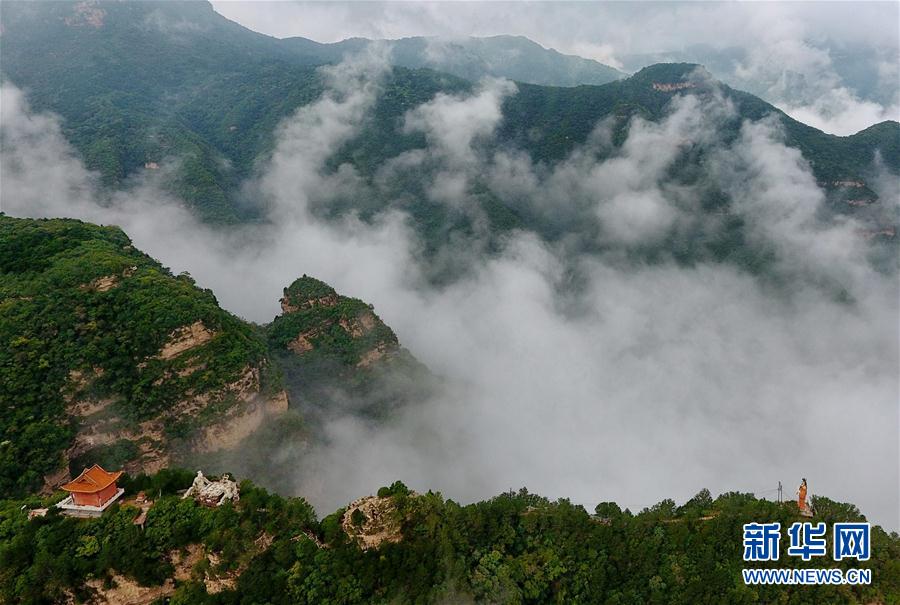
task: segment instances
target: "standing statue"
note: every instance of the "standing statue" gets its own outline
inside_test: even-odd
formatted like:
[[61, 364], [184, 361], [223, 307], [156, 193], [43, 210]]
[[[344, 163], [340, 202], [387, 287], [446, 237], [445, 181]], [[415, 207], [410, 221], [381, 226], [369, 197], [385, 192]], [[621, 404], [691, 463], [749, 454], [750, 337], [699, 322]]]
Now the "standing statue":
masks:
[[801, 515], [806, 516], [812, 516], [811, 508], [807, 502], [808, 487], [806, 478], [802, 478], [802, 482], [798, 490], [798, 508]]

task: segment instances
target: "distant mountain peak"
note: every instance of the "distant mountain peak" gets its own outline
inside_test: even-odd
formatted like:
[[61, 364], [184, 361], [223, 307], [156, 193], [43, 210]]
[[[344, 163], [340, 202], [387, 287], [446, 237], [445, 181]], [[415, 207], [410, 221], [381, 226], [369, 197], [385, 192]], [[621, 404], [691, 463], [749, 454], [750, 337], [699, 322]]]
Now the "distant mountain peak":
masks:
[[712, 80], [713, 76], [703, 65], [694, 63], [659, 63], [642, 68], [631, 77], [638, 80], [648, 80], [672, 83], [688, 81], [707, 80]]
[[487, 37], [465, 37], [419, 36], [388, 40], [371, 40], [356, 37], [329, 44], [322, 44], [302, 37], [286, 38], [282, 42], [295, 51], [323, 62], [339, 62], [346, 54], [358, 51], [368, 44], [376, 43], [386, 45], [392, 50], [391, 60], [394, 65], [414, 69], [427, 68], [475, 81], [487, 76], [500, 77], [531, 84], [558, 86], [575, 86], [583, 84], [599, 85], [626, 77], [625, 73], [593, 60], [561, 53], [553, 49], [549, 49], [526, 37], [513, 35], [499, 35]]

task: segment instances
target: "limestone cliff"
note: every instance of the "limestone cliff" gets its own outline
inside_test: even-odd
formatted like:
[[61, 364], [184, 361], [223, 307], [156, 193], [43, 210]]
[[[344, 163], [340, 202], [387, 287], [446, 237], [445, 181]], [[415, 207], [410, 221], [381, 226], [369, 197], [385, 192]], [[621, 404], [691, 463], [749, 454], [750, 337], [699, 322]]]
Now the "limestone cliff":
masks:
[[211, 292], [197, 287], [188, 274], [176, 275], [137, 249], [120, 229], [61, 219], [47, 220], [18, 219], [0, 216], [0, 328], [6, 346], [0, 348], [0, 493], [13, 495], [42, 488], [51, 489], [65, 481], [69, 472], [94, 462], [132, 472], [153, 471], [167, 464], [174, 455], [229, 447], [256, 429], [266, 418], [287, 408], [287, 394], [282, 391], [268, 356], [267, 344], [257, 328], [223, 310]]
[[340, 294], [327, 284], [304, 274], [284, 290], [280, 303], [283, 311], [266, 329], [272, 355], [281, 367], [291, 399], [308, 419], [314, 421], [318, 416], [335, 411], [380, 415], [414, 398], [421, 397], [428, 388], [431, 378], [427, 370], [401, 345], [395, 333], [375, 313], [373, 306], [361, 300]]

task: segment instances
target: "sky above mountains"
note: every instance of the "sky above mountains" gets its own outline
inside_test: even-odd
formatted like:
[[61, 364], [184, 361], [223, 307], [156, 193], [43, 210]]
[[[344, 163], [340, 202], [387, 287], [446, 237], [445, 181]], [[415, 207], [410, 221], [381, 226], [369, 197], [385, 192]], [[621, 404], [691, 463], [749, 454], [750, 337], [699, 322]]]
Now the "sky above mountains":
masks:
[[[278, 37], [302, 36], [322, 42], [333, 42], [352, 37], [395, 38], [414, 36], [460, 37], [465, 36], [521, 35], [558, 51], [590, 58], [618, 68], [635, 69], [635, 55], [690, 52], [669, 58], [707, 64], [719, 79], [765, 98], [797, 119], [833, 134], [847, 135], [886, 119], [899, 119], [898, 72], [900, 4], [889, 2], [709, 3], [705, 2], [625, 3], [396, 2], [330, 3], [249, 1], [236, 2], [216, 0], [212, 5], [223, 15], [254, 30]], [[663, 56], [645, 62], [667, 59]]]

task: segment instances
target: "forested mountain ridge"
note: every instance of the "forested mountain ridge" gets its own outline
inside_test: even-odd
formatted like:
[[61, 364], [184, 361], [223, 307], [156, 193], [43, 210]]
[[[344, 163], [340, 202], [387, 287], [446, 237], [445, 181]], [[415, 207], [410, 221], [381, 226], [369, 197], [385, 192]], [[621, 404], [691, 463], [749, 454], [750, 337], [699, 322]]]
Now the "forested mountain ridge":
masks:
[[474, 81], [486, 76], [499, 77], [532, 84], [552, 86], [575, 86], [583, 84], [598, 85], [626, 77], [625, 73], [593, 60], [562, 54], [552, 49], [547, 49], [523, 36], [499, 35], [481, 38], [474, 37], [445, 39], [432, 37], [412, 37], [393, 40], [373, 40], [353, 38], [330, 44], [322, 44], [303, 38], [288, 38], [284, 40], [285, 45], [296, 49], [303, 54], [315, 57], [322, 63], [339, 62], [345, 55], [358, 53], [373, 43], [389, 50], [391, 64], [412, 69], [426, 68]]
[[[634, 514], [609, 501], [597, 505], [593, 514], [566, 499], [551, 501], [523, 490], [464, 506], [435, 493], [417, 494], [398, 481], [319, 520], [303, 498], [282, 498], [243, 481], [239, 502], [211, 509], [176, 494], [191, 485], [192, 471], [165, 470], [153, 476], [125, 478], [125, 502], [113, 505], [102, 518], [89, 520], [66, 518], [53, 509], [46, 516], [29, 519], [27, 509], [55, 502], [59, 497], [0, 501], [0, 599], [10, 603], [116, 602], [127, 595], [132, 603], [168, 602], [172, 605], [438, 603], [603, 603], [744, 604], [774, 602], [799, 605], [809, 603], [896, 603], [900, 592], [900, 538], [874, 525], [871, 534], [871, 559], [865, 562], [816, 559], [807, 562], [787, 554], [788, 540], [781, 540], [779, 561], [755, 564], [759, 567], [831, 568], [866, 568], [872, 571], [871, 586], [747, 586], [741, 580], [743, 523], [778, 521], [783, 528], [800, 519], [795, 502], [775, 503], [732, 491], [714, 498], [705, 489], [680, 506], [668, 499]], [[866, 519], [854, 505], [816, 497], [817, 522], [860, 521]], [[154, 500], [141, 527], [133, 522], [141, 511], [132, 501], [140, 489]], [[380, 512], [377, 519], [369, 518], [361, 509]]]
[[[155, 470], [184, 455], [228, 449], [249, 436], [268, 420], [285, 413], [290, 405], [277, 355], [272, 356], [265, 331], [221, 309], [211, 291], [198, 288], [189, 274], [172, 275], [169, 270], [135, 248], [121, 229], [62, 219], [38, 220], [12, 218], [0, 214], [0, 343], [0, 491], [10, 495], [58, 485], [72, 471], [94, 462], [136, 470]], [[355, 339], [335, 339], [336, 331], [329, 332], [328, 354], [353, 361], [349, 368], [318, 366], [317, 380], [323, 390], [358, 380], [360, 356], [366, 356], [366, 374], [379, 373], [394, 356], [418, 368], [412, 356], [400, 348], [392, 331], [377, 319], [368, 304], [347, 298], [366, 313], [354, 320], [386, 337], [391, 347], [380, 341], [367, 342], [380, 354], [357, 347]], [[292, 383], [288, 390], [300, 407], [310, 392]], [[362, 400], [384, 405], [397, 402], [390, 395]], [[317, 402], [327, 411], [329, 398]], [[347, 325], [347, 335], [356, 323]]]
[[[155, 169], [165, 159], [176, 158], [183, 163], [172, 189], [207, 219], [230, 222], [249, 218], [236, 205], [235, 196], [239, 180], [247, 176], [260, 154], [271, 147], [274, 128], [296, 108], [317, 99], [323, 88], [314, 66], [341, 61], [346, 53], [356, 50], [359, 40], [349, 41], [347, 45], [326, 45], [294, 39], [282, 41], [251, 31], [218, 15], [207, 2], [87, 2], [38, 3], [8, 2], [0, 13], [3, 76], [26, 90], [34, 109], [54, 111], [63, 117], [65, 134], [81, 153], [88, 168], [99, 171], [105, 184], [114, 186], [144, 167]], [[432, 89], [432, 74], [422, 74], [424, 90]], [[233, 167], [222, 167], [221, 159], [227, 159]]]
[[[747, 74], [746, 66], [754, 61], [750, 49], [737, 46], [720, 48], [709, 44], [691, 44], [682, 48], [661, 52], [637, 54], [629, 54], [619, 57], [625, 70], [633, 72], [651, 64], [673, 62], [701, 63], [732, 85], [763, 97], [774, 88], [779, 88], [796, 100], [814, 100], [808, 95], [817, 88], [806, 89], [808, 75], [799, 73], [788, 68], [786, 72], [776, 71], [767, 78], [754, 79], [753, 75]], [[890, 50], [885, 48], [885, 55], [874, 48], [865, 44], [842, 42], [827, 38], [814, 41], [806, 40], [812, 49], [828, 52], [829, 64], [839, 78], [840, 85], [846, 86], [862, 99], [874, 101], [888, 107], [894, 100], [896, 86], [891, 86], [889, 81], [882, 81], [883, 75], [879, 74], [879, 67]], [[774, 80], [779, 76], [783, 79], [780, 83]]]
[[[206, 220], [232, 222], [258, 219], [261, 210], [254, 200], [241, 200], [241, 185], [273, 149], [276, 127], [297, 109], [319, 98], [327, 86], [316, 65], [333, 59], [302, 50], [303, 44], [259, 35], [223, 18], [205, 3], [29, 3], [5, 2], [0, 17], [2, 24], [3, 77], [25, 90], [34, 109], [61, 114], [64, 133], [80, 152], [88, 168], [97, 170], [111, 188], [143, 170], [155, 170], [167, 160], [180, 166], [169, 187]], [[493, 149], [520, 148], [538, 163], [555, 164], [585, 142], [601, 120], [612, 116], [618, 121], [616, 143], [620, 145], [634, 116], [659, 121], [669, 114], [672, 100], [682, 95], [702, 94], [703, 88], [681, 86], [699, 67], [688, 64], [665, 64], [648, 67], [629, 78], [601, 85], [564, 88], [519, 83], [517, 92], [504, 98]], [[800, 148], [821, 184], [842, 200], [847, 195], [834, 183], [863, 182], [858, 199], [870, 203], [876, 196], [866, 182], [877, 154], [890, 172], [900, 171], [900, 124], [885, 122], [848, 137], [832, 136], [797, 122], [759, 98], [719, 85], [708, 75], [707, 81], [737, 106], [737, 114], [727, 127], [734, 136], [742, 121], [773, 115], [783, 124], [786, 145]], [[437, 93], [469, 94], [477, 87], [473, 82], [430, 70], [395, 67], [385, 78], [370, 117], [329, 163], [335, 168], [346, 161], [370, 178], [389, 159], [427, 145], [422, 134], [400, 131], [406, 112], [433, 99]], [[533, 223], [515, 207], [481, 185], [480, 199], [495, 231], [524, 226], [546, 235], [552, 230], [545, 223]], [[413, 207], [413, 215], [428, 240], [443, 230], [458, 228], [453, 218], [441, 215], [442, 209]], [[397, 203], [387, 190], [380, 198], [349, 204], [369, 216]], [[844, 212], [860, 212], [858, 207], [836, 204]]]
[[368, 367], [380, 358], [393, 356], [400, 348], [395, 334], [373, 312], [370, 306], [357, 299], [339, 296], [335, 290], [323, 282], [304, 275], [284, 290], [284, 295], [280, 302], [283, 314], [276, 318], [269, 328], [269, 337], [275, 345], [288, 350], [299, 356], [309, 353], [337, 357], [344, 366]]

